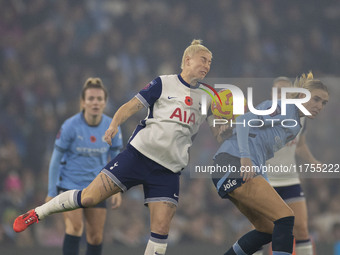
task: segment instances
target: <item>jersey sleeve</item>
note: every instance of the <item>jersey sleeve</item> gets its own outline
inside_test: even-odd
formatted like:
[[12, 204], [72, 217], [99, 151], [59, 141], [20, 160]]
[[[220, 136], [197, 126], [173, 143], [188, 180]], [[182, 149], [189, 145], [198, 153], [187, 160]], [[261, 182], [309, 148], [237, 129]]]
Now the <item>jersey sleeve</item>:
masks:
[[154, 104], [157, 99], [159, 99], [162, 91], [162, 82], [160, 77], [158, 77], [152, 81], [141, 90], [136, 96], [143, 104], [145, 107], [149, 107], [149, 106]]
[[57, 195], [57, 189], [56, 185], [59, 174], [59, 168], [60, 162], [64, 154], [64, 153], [59, 150], [55, 148], [53, 151], [50, 162], [49, 167], [48, 187], [48, 196], [53, 197]]
[[58, 133], [56, 137], [55, 145], [59, 151], [60, 150], [62, 152], [66, 151], [70, 146], [73, 140], [74, 140], [74, 136], [75, 132], [70, 122], [65, 122], [62, 126]]
[[[236, 123], [238, 123], [236, 126], [236, 130], [238, 146], [239, 146], [240, 156], [243, 158], [250, 158], [249, 144], [248, 141], [250, 128], [249, 123], [250, 119], [254, 125], [254, 120], [258, 120], [260, 124], [261, 120], [263, 125], [263, 126], [267, 126], [272, 125], [272, 123], [275, 119], [278, 120], [277, 115], [280, 115], [281, 113], [280, 107], [278, 106], [274, 113], [269, 115], [257, 115], [251, 112], [248, 112], [236, 118]], [[259, 104], [256, 108], [258, 110], [266, 110], [270, 108], [271, 108], [271, 101], [267, 100]]]
[[[296, 120], [298, 115], [297, 108], [293, 105], [287, 105], [287, 111], [286, 115], [281, 115], [281, 101], [278, 101], [277, 107], [273, 113], [266, 115], [258, 115], [251, 112], [247, 112], [247, 113], [236, 118], [236, 126], [237, 140], [241, 157], [245, 157], [249, 158], [250, 154], [248, 140], [250, 128], [249, 122], [251, 121], [252, 125], [257, 125], [261, 124], [265, 127], [277, 125], [281, 125], [281, 121], [287, 119], [291, 119]], [[272, 105], [272, 101], [267, 100], [260, 104], [255, 108], [258, 110], [265, 110], [270, 109]], [[260, 122], [256, 123], [256, 121], [257, 120]]]
[[[239, 123], [239, 124], [236, 125], [236, 129], [237, 141], [241, 158], [250, 158], [250, 153], [248, 140], [249, 134], [249, 129], [248, 120], [252, 119], [255, 115], [249, 112], [244, 115], [242, 115], [236, 118], [236, 123]], [[240, 123], [245, 123], [244, 125]]]

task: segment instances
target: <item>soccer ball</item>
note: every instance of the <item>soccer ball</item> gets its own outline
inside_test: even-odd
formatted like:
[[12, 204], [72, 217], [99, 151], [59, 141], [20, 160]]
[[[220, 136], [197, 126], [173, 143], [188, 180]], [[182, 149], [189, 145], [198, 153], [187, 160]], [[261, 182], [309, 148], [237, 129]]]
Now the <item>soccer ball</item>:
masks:
[[[221, 106], [220, 101], [216, 94], [214, 97], [214, 99], [211, 104], [211, 110], [213, 114], [214, 115], [224, 119], [236, 121], [234, 120], [240, 115], [233, 115], [233, 96], [230, 90], [228, 89], [223, 89], [218, 92], [219, 97], [220, 96], [222, 102]], [[245, 113], [246, 111], [246, 99], [244, 99]]]

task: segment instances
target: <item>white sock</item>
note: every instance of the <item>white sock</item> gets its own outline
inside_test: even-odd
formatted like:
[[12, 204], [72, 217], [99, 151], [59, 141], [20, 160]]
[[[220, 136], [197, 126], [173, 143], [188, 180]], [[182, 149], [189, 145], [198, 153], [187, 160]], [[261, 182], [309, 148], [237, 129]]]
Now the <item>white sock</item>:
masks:
[[144, 255], [165, 255], [167, 246], [167, 243], [160, 243], [149, 240], [145, 251]]
[[253, 254], [254, 255], [263, 255], [263, 251], [261, 250], [258, 251]]
[[38, 215], [40, 221], [41, 220], [45, 218], [45, 217], [54, 213], [63, 212], [75, 209], [80, 208], [77, 201], [77, 197], [80, 190], [69, 190], [67, 191], [62, 193], [52, 199], [48, 202], [36, 208], [35, 209], [36, 214]]
[[295, 249], [296, 255], [313, 255], [313, 246], [311, 241], [309, 240], [305, 242], [301, 242], [297, 241], [295, 245]]

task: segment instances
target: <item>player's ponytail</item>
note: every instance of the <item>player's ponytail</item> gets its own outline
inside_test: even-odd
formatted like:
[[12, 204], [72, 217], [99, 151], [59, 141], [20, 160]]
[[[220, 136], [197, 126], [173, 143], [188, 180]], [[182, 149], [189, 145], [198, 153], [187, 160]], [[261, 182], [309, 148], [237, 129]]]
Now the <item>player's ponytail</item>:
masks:
[[[320, 89], [326, 91], [328, 94], [328, 90], [326, 86], [320, 80], [314, 79], [314, 76], [312, 72], [310, 70], [309, 73], [307, 75], [303, 73], [301, 76], [296, 78], [294, 83], [293, 86], [293, 87], [298, 88], [303, 88], [308, 90], [311, 91], [315, 89]], [[299, 95], [299, 93], [295, 93], [293, 96], [293, 98], [297, 98]]]
[[202, 44], [202, 40], [200, 39], [194, 39], [191, 43], [191, 45], [186, 48], [183, 55], [181, 65], [181, 69], [185, 68], [184, 67], [185, 58], [188, 56], [192, 56], [198, 52], [201, 51], [205, 51], [212, 55], [211, 51], [203, 45]]
[[202, 44], [202, 40], [200, 39], [194, 39], [191, 43], [191, 45], [201, 45]]

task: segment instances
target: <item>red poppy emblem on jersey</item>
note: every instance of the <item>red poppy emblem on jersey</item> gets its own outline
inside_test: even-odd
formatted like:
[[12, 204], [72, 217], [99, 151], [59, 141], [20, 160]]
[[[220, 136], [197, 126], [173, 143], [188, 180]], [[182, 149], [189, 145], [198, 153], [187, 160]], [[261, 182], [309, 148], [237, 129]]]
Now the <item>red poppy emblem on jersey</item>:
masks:
[[60, 129], [57, 134], [56, 137], [56, 139], [59, 139], [61, 135], [61, 129]]
[[193, 104], [193, 100], [190, 96], [186, 96], [185, 99], [185, 101], [186, 105], [191, 106]]
[[92, 143], [96, 142], [96, 137], [95, 136], [91, 136], [90, 139]]

